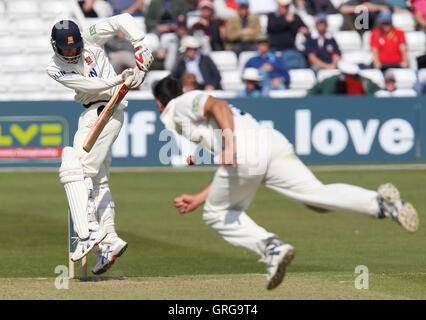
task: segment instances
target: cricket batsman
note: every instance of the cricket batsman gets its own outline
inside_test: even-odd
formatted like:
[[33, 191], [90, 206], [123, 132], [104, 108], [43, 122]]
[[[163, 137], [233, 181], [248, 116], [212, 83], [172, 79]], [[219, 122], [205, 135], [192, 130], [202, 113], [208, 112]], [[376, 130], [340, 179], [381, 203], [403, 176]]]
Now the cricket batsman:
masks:
[[[95, 246], [96, 264], [92, 271], [96, 275], [106, 271], [127, 248], [127, 243], [116, 234], [114, 219], [115, 217], [114, 204], [108, 184], [111, 158], [111, 148], [121, 129], [124, 117], [124, 109], [129, 104], [124, 98], [106, 125], [89, 153], [83, 150], [83, 144], [91, 127], [113, 94], [128, 77], [135, 77], [130, 88], [138, 87], [143, 82], [153, 60], [152, 53], [142, 42], [145, 36], [138, 28], [132, 16], [128, 13], [111, 17], [92, 26], [81, 33], [77, 24], [70, 20], [63, 20], [52, 26], [51, 41], [54, 54], [47, 68], [48, 75], [63, 85], [75, 91], [75, 100], [85, 108], [78, 121], [78, 129], [74, 137], [73, 146], [63, 148], [62, 161], [59, 171], [60, 181], [64, 186], [78, 239], [75, 251], [71, 258], [72, 262], [84, 258]], [[134, 69], [127, 69], [119, 75], [116, 74], [102, 46], [118, 32], [123, 32], [134, 47], [136, 64], [140, 71], [135, 73]]]
[[220, 165], [212, 181], [205, 189], [194, 195], [184, 194], [174, 200], [174, 204], [180, 213], [186, 213], [194, 210], [204, 202], [203, 220], [231, 244], [244, 247], [259, 254], [261, 262], [267, 263], [266, 289], [274, 289], [281, 283], [285, 275], [286, 266], [291, 262], [295, 255], [295, 248], [258, 225], [245, 213], [260, 184], [264, 185], [309, 208], [320, 212], [333, 211], [346, 211], [379, 218], [391, 218], [410, 232], [416, 232], [419, 222], [417, 212], [411, 204], [402, 200], [396, 187], [389, 183], [381, 185], [376, 192], [356, 186], [341, 183], [325, 185], [302, 163], [294, 153], [292, 144], [278, 130], [262, 128], [252, 116], [230, 105], [226, 102], [212, 97], [201, 91], [191, 91], [183, 93], [180, 84], [173, 77], [168, 76], [157, 83], [153, 88], [153, 93], [161, 115], [160, 119], [168, 130], [175, 131], [191, 141], [212, 152]]

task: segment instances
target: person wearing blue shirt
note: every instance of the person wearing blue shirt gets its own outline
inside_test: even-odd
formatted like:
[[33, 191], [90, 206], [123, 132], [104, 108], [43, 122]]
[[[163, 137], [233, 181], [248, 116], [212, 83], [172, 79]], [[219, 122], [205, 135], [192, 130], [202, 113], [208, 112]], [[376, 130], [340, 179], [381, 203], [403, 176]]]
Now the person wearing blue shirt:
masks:
[[321, 13], [316, 16], [316, 27], [317, 29], [313, 31], [307, 39], [305, 52], [309, 62], [310, 66], [314, 71], [318, 71], [320, 69], [336, 69], [341, 55], [341, 52], [336, 41], [328, 31], [327, 33], [327, 20], [325, 14]]
[[267, 36], [263, 35], [258, 38], [257, 43], [257, 47], [258, 51], [256, 56], [248, 60], [244, 68], [255, 68], [259, 70], [259, 74], [263, 79], [260, 84], [260, 85], [268, 90], [282, 90], [287, 88], [290, 82], [290, 78], [288, 70], [282, 59], [278, 57], [269, 50], [269, 41]]

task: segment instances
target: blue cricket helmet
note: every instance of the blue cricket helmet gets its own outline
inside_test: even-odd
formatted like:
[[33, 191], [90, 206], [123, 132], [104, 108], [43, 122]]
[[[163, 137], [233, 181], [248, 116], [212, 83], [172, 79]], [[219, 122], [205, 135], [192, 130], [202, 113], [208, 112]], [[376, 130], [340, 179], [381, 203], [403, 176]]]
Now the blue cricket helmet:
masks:
[[[82, 49], [84, 45], [83, 41], [78, 25], [74, 22], [70, 20], [61, 20], [53, 26], [51, 36], [51, 41], [52, 47], [56, 55], [63, 61], [67, 63], [77, 63], [81, 55]], [[72, 49], [77, 47], [77, 54], [74, 56], [63, 56], [62, 50]]]

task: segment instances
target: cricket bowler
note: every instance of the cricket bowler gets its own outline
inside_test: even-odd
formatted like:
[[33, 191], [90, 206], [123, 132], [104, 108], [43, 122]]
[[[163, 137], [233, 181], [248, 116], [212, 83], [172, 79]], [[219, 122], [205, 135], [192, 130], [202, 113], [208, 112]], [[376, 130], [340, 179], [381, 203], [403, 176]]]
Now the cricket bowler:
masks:
[[[115, 215], [114, 204], [108, 184], [111, 158], [111, 148], [123, 125], [124, 113], [123, 109], [129, 104], [124, 98], [106, 125], [89, 154], [82, 148], [85, 138], [98, 116], [119, 86], [129, 77], [135, 77], [131, 84], [131, 88], [137, 87], [143, 82], [153, 60], [151, 52], [142, 42], [145, 36], [138, 28], [132, 16], [126, 13], [108, 18], [92, 26], [81, 33], [77, 24], [70, 20], [62, 20], [52, 27], [51, 42], [54, 53], [47, 67], [48, 75], [63, 85], [75, 91], [75, 101], [85, 107], [78, 121], [78, 129], [74, 137], [73, 146], [63, 148], [62, 161], [59, 171], [60, 181], [64, 186], [78, 241], [71, 260], [77, 261], [83, 258], [95, 247], [96, 263], [92, 271], [96, 275], [106, 271], [127, 248], [127, 243], [117, 235], [114, 221]], [[119, 75], [116, 74], [105, 53], [103, 45], [119, 32], [123, 32], [135, 49], [136, 65], [140, 71], [135, 74], [135, 70], [127, 69]]]
[[261, 262], [267, 263], [266, 289], [275, 289], [283, 280], [287, 266], [295, 256], [295, 248], [290, 244], [286, 243], [254, 222], [245, 212], [255, 195], [260, 183], [309, 208], [320, 212], [335, 211], [346, 211], [379, 218], [391, 218], [410, 232], [416, 232], [419, 222], [417, 212], [411, 204], [402, 200], [396, 187], [389, 183], [381, 185], [376, 192], [356, 186], [341, 183], [324, 185], [299, 159], [295, 154], [292, 145], [283, 134], [274, 129], [262, 128], [251, 115], [205, 93], [197, 90], [184, 93], [178, 81], [169, 75], [157, 83], [153, 88], [153, 93], [161, 115], [160, 119], [168, 130], [175, 131], [191, 141], [212, 152], [220, 165], [216, 172], [213, 180], [205, 189], [194, 195], [184, 194], [174, 199], [174, 204], [180, 213], [186, 213], [194, 210], [204, 202], [203, 220], [227, 241], [234, 245], [244, 247], [259, 254]]

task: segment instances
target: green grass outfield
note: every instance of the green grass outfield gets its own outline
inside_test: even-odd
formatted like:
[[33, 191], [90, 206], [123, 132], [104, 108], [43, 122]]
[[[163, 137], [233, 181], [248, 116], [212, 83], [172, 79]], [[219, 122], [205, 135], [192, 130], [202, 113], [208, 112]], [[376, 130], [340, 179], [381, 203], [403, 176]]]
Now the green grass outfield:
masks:
[[[325, 183], [342, 182], [374, 189], [381, 183], [391, 181], [399, 188], [404, 198], [414, 204], [420, 215], [421, 224], [417, 234], [409, 234], [391, 220], [379, 220], [354, 214], [343, 213], [319, 214], [308, 210], [261, 186], [247, 213], [259, 224], [295, 246], [296, 258], [289, 267], [285, 283], [270, 293], [264, 287], [265, 265], [257, 262], [257, 255], [247, 250], [228, 244], [203, 222], [201, 209], [186, 215], [179, 215], [173, 207], [172, 198], [183, 193], [196, 192], [210, 181], [214, 172], [167, 172], [112, 172], [110, 185], [116, 205], [116, 224], [119, 235], [129, 243], [128, 250], [104, 276], [70, 281], [68, 290], [56, 290], [54, 284], [56, 265], [67, 265], [67, 236], [66, 197], [56, 172], [0, 172], [0, 299], [426, 299], [426, 229], [422, 223], [426, 221], [426, 208], [425, 195], [426, 171], [420, 170], [389, 171], [368, 171], [317, 172], [318, 177]], [[369, 290], [356, 290], [354, 284], [356, 275], [354, 271], [357, 264], [369, 267]], [[89, 257], [89, 270], [94, 266], [94, 258]]]

